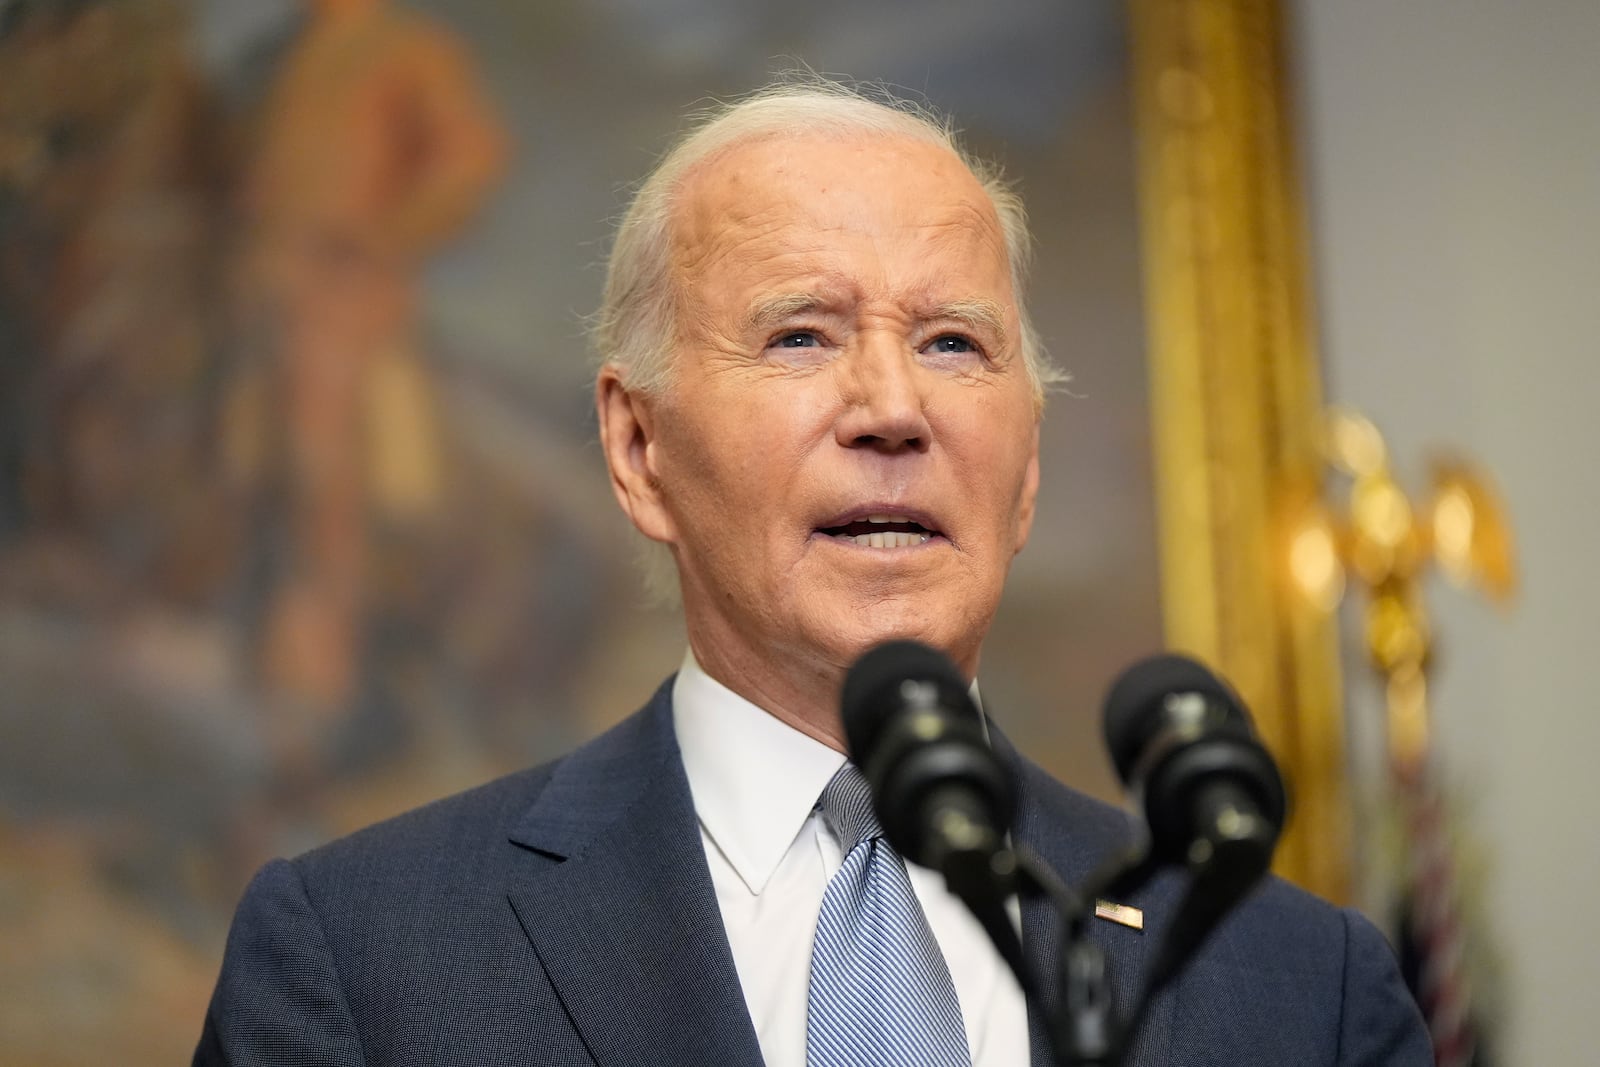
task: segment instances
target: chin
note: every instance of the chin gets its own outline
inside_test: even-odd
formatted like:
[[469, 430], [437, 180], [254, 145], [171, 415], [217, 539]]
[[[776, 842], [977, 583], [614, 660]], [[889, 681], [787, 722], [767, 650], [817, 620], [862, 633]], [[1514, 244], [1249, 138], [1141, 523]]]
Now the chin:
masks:
[[865, 608], [858, 608], [849, 615], [850, 622], [840, 628], [837, 616], [833, 620], [835, 649], [844, 663], [852, 663], [871, 648], [891, 640], [917, 640], [949, 655], [965, 668], [967, 659], [975, 662], [977, 649], [981, 641], [954, 624], [958, 619], [969, 616], [960, 611], [917, 601], [894, 603], [880, 602]]

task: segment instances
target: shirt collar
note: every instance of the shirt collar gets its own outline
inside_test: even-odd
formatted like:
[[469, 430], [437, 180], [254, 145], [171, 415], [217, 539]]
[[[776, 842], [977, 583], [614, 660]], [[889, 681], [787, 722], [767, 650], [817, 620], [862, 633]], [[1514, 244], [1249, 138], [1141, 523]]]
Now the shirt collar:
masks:
[[[790, 726], [710, 677], [688, 650], [675, 680], [672, 695], [674, 726], [697, 815], [706, 834], [728, 860], [752, 894], [760, 894], [811, 814], [825, 785], [846, 761], [845, 755]], [[976, 706], [983, 708], [976, 679], [969, 690]], [[984, 740], [989, 741], [987, 717], [979, 711]]]
[[697, 814], [704, 830], [753, 894], [760, 894], [806, 822], [824, 787], [846, 760], [846, 756], [786, 724], [707, 675], [689, 651], [678, 673], [672, 692], [674, 725]]

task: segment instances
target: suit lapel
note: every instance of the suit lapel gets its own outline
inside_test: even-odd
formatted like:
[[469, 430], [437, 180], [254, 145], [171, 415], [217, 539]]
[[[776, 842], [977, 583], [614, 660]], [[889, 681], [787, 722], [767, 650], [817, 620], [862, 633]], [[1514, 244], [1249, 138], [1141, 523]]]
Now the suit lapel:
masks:
[[[1104, 859], [1127, 844], [1129, 833], [1123, 813], [1068, 789], [1019, 756], [1002, 735], [994, 733], [994, 747], [1015, 769], [1021, 797], [1014, 839], [1043, 860], [1069, 887], [1081, 887]], [[1160, 942], [1159, 909], [1147, 909], [1147, 923], [1156, 924], [1142, 932], [1094, 917], [1089, 920], [1090, 937], [1105, 950], [1112, 983], [1113, 1006], [1120, 1022], [1132, 1008], [1142, 983], [1148, 957]], [[1052, 905], [1042, 899], [1024, 899], [1022, 906], [1022, 935], [1025, 958], [1046, 1003], [1054, 1010], [1062, 994], [1059, 970], [1062, 930]], [[1157, 1000], [1146, 1018], [1127, 1067], [1147, 1067], [1167, 1062], [1172, 1001], [1170, 995]], [[1044, 1018], [1037, 1004], [1029, 1003], [1030, 1059], [1033, 1067], [1051, 1067], [1054, 1063]], [[1147, 894], [1123, 903], [1147, 904]]]
[[742, 993], [701, 844], [697, 820], [672, 729], [669, 680], [642, 713], [564, 760], [511, 837], [520, 852], [508, 890], [510, 901], [566, 1011], [598, 1065], [617, 1067], [683, 1063], [759, 1065], [762, 1059]]

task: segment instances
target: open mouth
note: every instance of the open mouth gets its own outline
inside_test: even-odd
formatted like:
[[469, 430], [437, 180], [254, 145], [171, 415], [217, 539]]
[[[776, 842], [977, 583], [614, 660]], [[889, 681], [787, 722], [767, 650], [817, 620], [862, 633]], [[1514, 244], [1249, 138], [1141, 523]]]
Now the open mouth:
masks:
[[875, 514], [851, 520], [842, 524], [818, 528], [822, 534], [863, 547], [876, 548], [901, 548], [917, 546], [939, 536], [939, 532], [910, 517], [897, 515]]

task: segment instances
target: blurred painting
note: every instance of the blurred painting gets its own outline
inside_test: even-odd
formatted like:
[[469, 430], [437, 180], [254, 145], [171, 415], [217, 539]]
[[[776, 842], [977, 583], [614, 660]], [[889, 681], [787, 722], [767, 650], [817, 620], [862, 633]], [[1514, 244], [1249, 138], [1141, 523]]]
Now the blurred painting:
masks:
[[585, 316], [597, 306], [611, 224], [655, 158], [701, 103], [754, 89], [780, 70], [809, 70], [878, 85], [953, 115], [973, 151], [1001, 162], [1026, 199], [1038, 246], [1029, 300], [1051, 356], [1074, 376], [1045, 414], [1040, 512], [983, 658], [983, 701], [1026, 754], [1088, 791], [1115, 796], [1098, 737], [1099, 695], [1121, 665], [1160, 643], [1124, 12], [1117, 0], [900, 0], [790, 4], [728, 0], [192, 0], [0, 0], [0, 1062], [37, 1065], [184, 1062], [198, 1033], [234, 902], [256, 867], [448, 793], [560, 754], [636, 709], [681, 660], [685, 638], [672, 610], [644, 596], [636, 540], [611, 498], [595, 437]]

